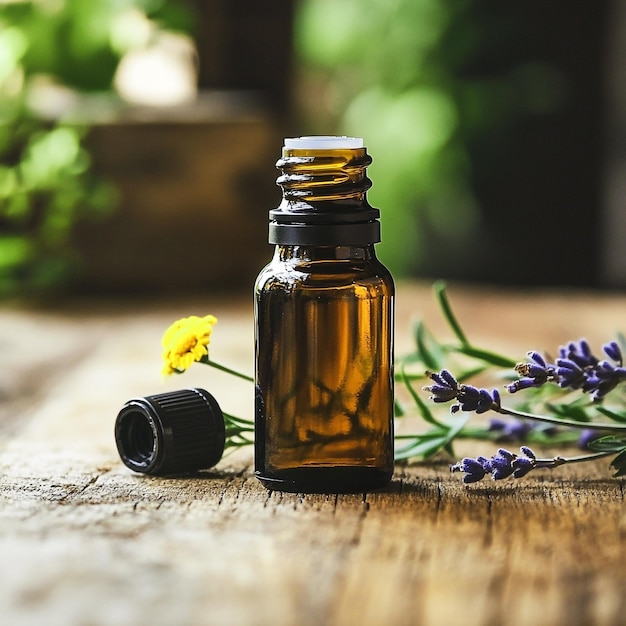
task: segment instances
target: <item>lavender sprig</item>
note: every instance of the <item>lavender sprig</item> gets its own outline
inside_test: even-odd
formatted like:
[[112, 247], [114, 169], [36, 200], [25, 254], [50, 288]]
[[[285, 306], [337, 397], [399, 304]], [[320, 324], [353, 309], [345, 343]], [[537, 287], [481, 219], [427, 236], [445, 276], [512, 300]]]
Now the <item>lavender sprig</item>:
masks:
[[423, 387], [423, 390], [431, 393], [430, 399], [437, 403], [448, 402], [454, 400], [458, 401], [451, 406], [451, 414], [460, 411], [474, 411], [478, 413], [483, 413], [490, 410], [501, 414], [523, 419], [535, 420], [556, 425], [572, 427], [582, 429], [614, 431], [626, 431], [626, 424], [614, 424], [587, 422], [557, 418], [525, 412], [508, 407], [502, 405], [500, 395], [497, 389], [489, 390], [459, 383], [447, 369], [437, 373], [427, 372], [427, 376], [433, 380], [435, 384]]
[[[626, 381], [626, 373], [622, 353], [626, 338], [604, 344], [601, 358], [596, 357], [585, 339], [568, 343], [560, 348], [555, 360], [536, 351], [529, 352], [527, 362], [518, 363], [506, 356], [475, 345], [463, 330], [450, 305], [445, 284], [439, 281], [434, 284], [434, 293], [454, 338], [452, 342], [439, 342], [420, 320], [415, 327], [415, 352], [404, 358], [396, 376], [405, 386], [414, 402], [414, 409], [429, 426], [425, 431], [412, 435], [395, 435], [407, 443], [395, 452], [398, 459], [407, 459], [418, 456], [427, 458], [442, 450], [453, 456], [453, 443], [459, 439], [472, 439], [545, 443], [556, 445], [578, 443], [598, 453], [616, 455], [610, 465], [617, 470], [614, 476], [626, 476], [626, 409], [606, 408], [601, 403], [607, 394]], [[529, 472], [536, 467], [555, 467], [562, 463], [559, 457], [537, 461], [526, 454], [518, 455], [513, 460], [501, 452], [490, 459], [483, 457], [461, 462], [475, 481], [495, 471], [497, 479]], [[468, 417], [442, 421], [412, 388], [412, 381], [423, 379], [425, 369], [435, 374], [426, 373], [433, 383], [425, 387], [436, 404], [452, 403], [451, 413], [466, 412], [484, 413], [491, 411], [514, 419], [493, 421], [488, 427], [467, 427]], [[516, 408], [503, 405], [499, 390], [475, 387], [468, 382], [496, 367], [509, 371], [515, 368], [519, 378], [506, 385], [508, 392], [531, 391], [524, 402], [515, 404]], [[562, 401], [554, 402], [549, 399], [556, 396], [550, 389], [569, 391], [576, 390], [584, 392], [573, 401], [568, 394]], [[596, 411], [612, 421], [595, 424], [589, 408], [593, 403]], [[541, 401], [548, 415], [526, 412], [537, 400]], [[396, 397], [396, 418], [408, 413], [400, 399]], [[463, 367], [456, 376], [451, 374], [449, 367], [452, 358]], [[576, 462], [596, 457], [574, 457]], [[411, 366], [412, 372], [406, 371], [405, 366]], [[579, 438], [574, 429], [583, 433]], [[414, 365], [421, 365], [417, 372]]]
[[532, 351], [527, 354], [528, 361], [515, 365], [515, 370], [522, 377], [508, 385], [508, 391], [512, 393], [533, 387], [540, 387], [547, 383], [554, 383], [564, 389], [579, 390], [590, 394], [592, 401], [599, 402], [611, 391], [626, 379], [626, 369], [623, 365], [622, 352], [617, 342], [611, 341], [603, 346], [603, 351], [609, 360], [597, 358], [592, 352], [588, 342], [583, 338], [576, 342], [571, 342], [559, 348], [559, 355], [554, 364], [550, 363], [538, 352]]
[[455, 399], [459, 401], [451, 407], [451, 412], [455, 413], [459, 411], [474, 411], [481, 414], [500, 406], [500, 394], [496, 389], [489, 391], [485, 389], [479, 389], [470, 385], [460, 384], [448, 370], [444, 369], [437, 373], [426, 372], [428, 376], [436, 383], [423, 389], [432, 392], [431, 399], [437, 403], [444, 403]]
[[559, 456], [546, 459], [538, 458], [533, 450], [525, 445], [520, 448], [521, 456], [501, 447], [490, 459], [483, 456], [472, 458], [467, 457], [449, 467], [451, 472], [464, 472], [463, 482], [468, 484], [480, 481], [486, 476], [490, 474], [494, 480], [500, 480], [510, 477], [521, 478], [527, 475], [530, 471], [542, 468], [553, 469], [562, 465], [589, 461], [608, 456], [613, 455], [615, 451], [607, 451], [567, 458]]
[[527, 353], [529, 361], [525, 363], [517, 363], [514, 370], [522, 377], [507, 386], [509, 393], [514, 393], [521, 390], [533, 387], [539, 387], [548, 382], [557, 382], [556, 366], [548, 363], [547, 363], [543, 356], [534, 350]]
[[[501, 448], [491, 459], [481, 456], [474, 459], [466, 458], [451, 467], [451, 471], [465, 471], [464, 482], [471, 483], [480, 480], [489, 473], [497, 480], [512, 476], [519, 478], [536, 468], [554, 468], [566, 463], [580, 462], [617, 454], [611, 465], [617, 470], [615, 476], [626, 475], [626, 438], [622, 439], [610, 435], [593, 441], [601, 451], [594, 454], [568, 458], [537, 459], [533, 451], [524, 445], [521, 449], [522, 457]], [[470, 385], [459, 383], [449, 371], [443, 369], [441, 372], [428, 374], [434, 384], [423, 388], [431, 393], [431, 399], [435, 402], [458, 401], [450, 407], [452, 414], [460, 410], [481, 413], [491, 410], [498, 413], [515, 417], [582, 429], [583, 431], [626, 432], [626, 424], [616, 424], [583, 422], [528, 413], [503, 406], [497, 390], [480, 389]]]

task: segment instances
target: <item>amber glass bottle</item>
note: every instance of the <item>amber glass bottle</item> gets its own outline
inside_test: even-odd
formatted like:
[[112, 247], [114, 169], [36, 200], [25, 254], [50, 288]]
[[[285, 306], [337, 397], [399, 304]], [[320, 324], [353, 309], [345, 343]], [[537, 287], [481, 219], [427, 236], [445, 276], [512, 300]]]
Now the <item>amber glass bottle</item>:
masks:
[[377, 259], [373, 245], [380, 240], [379, 211], [368, 204], [365, 194], [371, 185], [365, 170], [371, 162], [361, 139], [341, 137], [307, 137], [285, 140], [282, 157], [276, 164], [282, 172], [277, 181], [283, 190], [283, 200], [278, 208], [270, 211], [269, 241], [276, 246], [272, 261], [261, 271], [255, 286], [256, 351], [255, 475], [270, 489], [295, 492], [361, 492], [381, 487], [390, 481], [393, 470], [393, 311], [394, 285], [390, 273]]

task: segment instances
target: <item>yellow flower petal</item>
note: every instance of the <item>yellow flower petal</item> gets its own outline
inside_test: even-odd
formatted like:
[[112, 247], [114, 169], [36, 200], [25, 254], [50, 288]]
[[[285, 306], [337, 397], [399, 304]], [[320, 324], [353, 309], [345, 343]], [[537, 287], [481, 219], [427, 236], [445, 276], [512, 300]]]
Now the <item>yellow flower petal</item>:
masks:
[[193, 316], [177, 320], [170, 325], [163, 334], [162, 341], [163, 350], [162, 357], [164, 362], [163, 374], [168, 375], [178, 371], [184, 371], [190, 367], [193, 362], [200, 361], [208, 352], [208, 346], [213, 327], [218, 321], [213, 315], [207, 315], [203, 317]]

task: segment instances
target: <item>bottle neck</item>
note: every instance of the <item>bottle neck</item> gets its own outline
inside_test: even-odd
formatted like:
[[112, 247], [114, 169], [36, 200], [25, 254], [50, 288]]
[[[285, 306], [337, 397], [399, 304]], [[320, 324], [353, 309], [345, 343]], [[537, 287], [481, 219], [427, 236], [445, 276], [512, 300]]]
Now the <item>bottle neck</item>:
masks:
[[355, 246], [351, 245], [327, 246], [276, 245], [275, 254], [274, 258], [282, 262], [295, 261], [330, 261], [355, 260], [368, 261], [376, 258], [375, 248], [373, 244]]
[[276, 164], [282, 173], [277, 180], [283, 191], [283, 199], [279, 207], [270, 211], [269, 242], [279, 245], [302, 246], [366, 246], [380, 241], [379, 211], [369, 205], [365, 194], [372, 184], [366, 174], [366, 168], [372, 162], [365, 148], [311, 149], [284, 148], [282, 157]]
[[372, 185], [365, 171], [372, 161], [365, 148], [360, 148], [313, 150], [284, 148], [282, 157], [275, 165], [282, 172], [276, 183], [282, 188], [284, 201], [294, 204], [296, 209], [305, 210], [315, 203], [334, 202], [356, 206], [366, 204], [366, 192]]

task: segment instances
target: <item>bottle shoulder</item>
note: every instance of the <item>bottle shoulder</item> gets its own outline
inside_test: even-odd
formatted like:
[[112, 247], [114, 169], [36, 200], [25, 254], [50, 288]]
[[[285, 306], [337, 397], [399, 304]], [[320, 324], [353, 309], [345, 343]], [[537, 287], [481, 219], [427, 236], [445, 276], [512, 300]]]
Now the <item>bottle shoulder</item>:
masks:
[[255, 287], [257, 292], [270, 291], [291, 291], [297, 289], [317, 289], [348, 288], [356, 286], [364, 286], [388, 295], [393, 295], [395, 289], [393, 279], [387, 268], [375, 258], [363, 260], [351, 260], [297, 261], [285, 261], [274, 259], [263, 268], [257, 278]]

